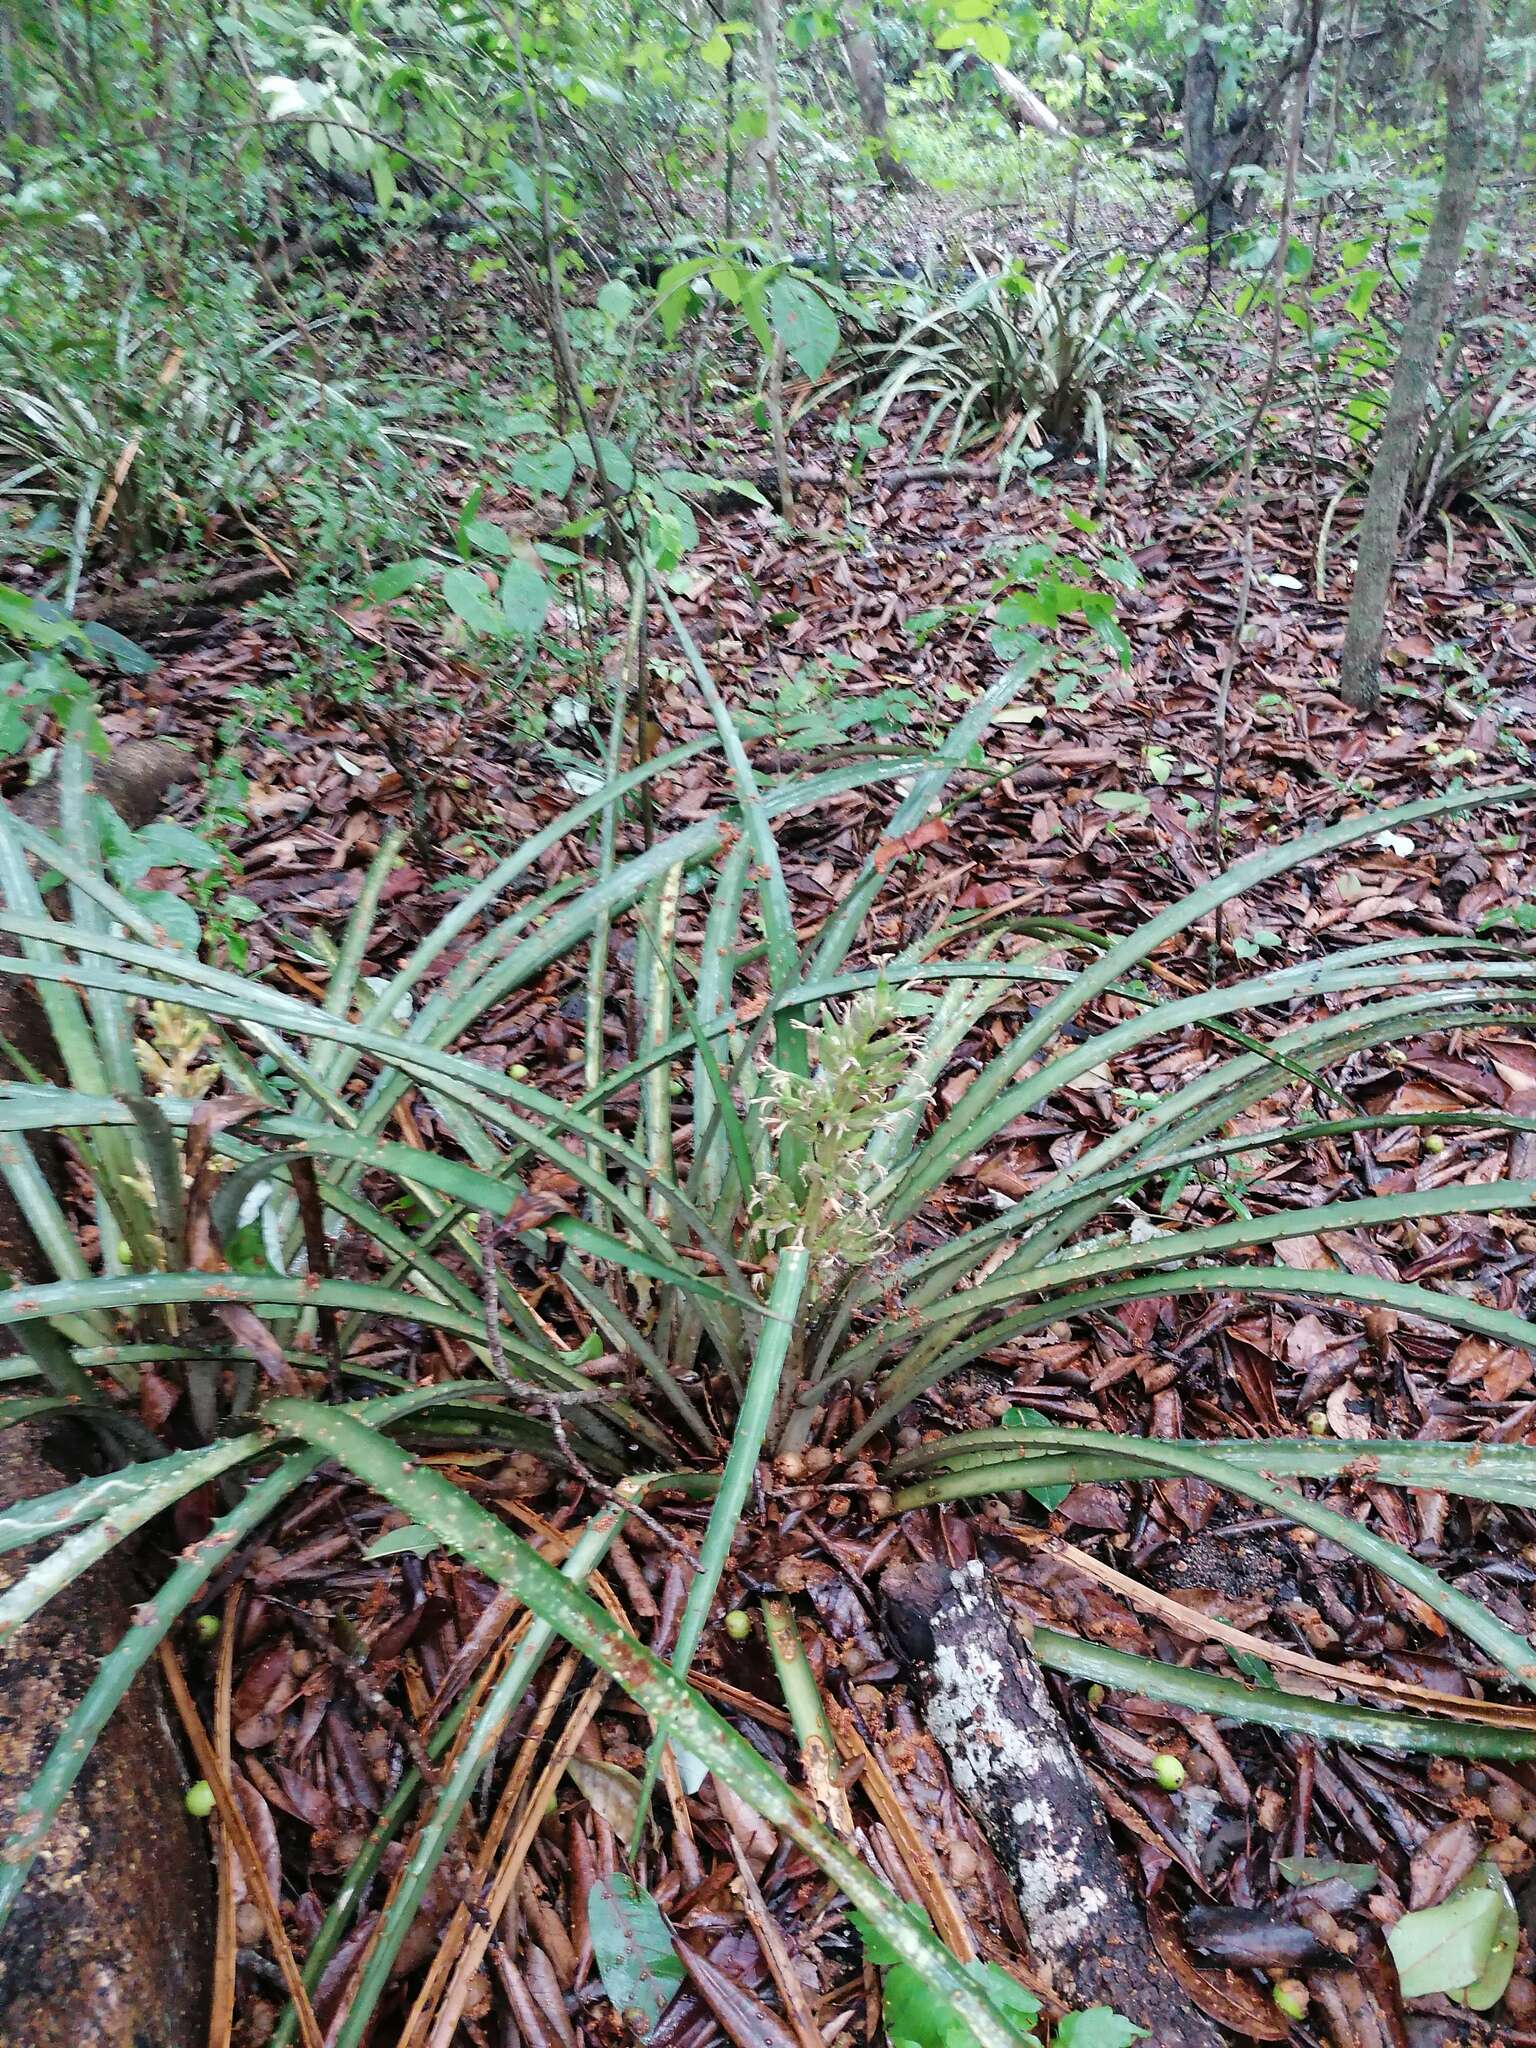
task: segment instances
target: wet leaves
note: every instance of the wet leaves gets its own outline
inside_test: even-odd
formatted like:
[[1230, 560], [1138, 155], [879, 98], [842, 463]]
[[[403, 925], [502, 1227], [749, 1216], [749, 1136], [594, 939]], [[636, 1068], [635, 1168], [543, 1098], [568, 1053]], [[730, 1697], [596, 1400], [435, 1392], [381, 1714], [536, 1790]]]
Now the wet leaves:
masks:
[[595, 1884], [587, 1898], [587, 1917], [594, 1957], [605, 1991], [613, 2007], [642, 2038], [647, 2037], [687, 1975], [663, 1915], [653, 1899], [626, 1876], [618, 1873]]
[[1475, 2010], [1484, 2010], [1499, 2002], [1511, 1978], [1520, 1929], [1514, 1900], [1504, 1879], [1490, 1863], [1484, 1862], [1439, 1905], [1402, 1915], [1387, 1937], [1404, 1997], [1413, 1998], [1443, 1993]]

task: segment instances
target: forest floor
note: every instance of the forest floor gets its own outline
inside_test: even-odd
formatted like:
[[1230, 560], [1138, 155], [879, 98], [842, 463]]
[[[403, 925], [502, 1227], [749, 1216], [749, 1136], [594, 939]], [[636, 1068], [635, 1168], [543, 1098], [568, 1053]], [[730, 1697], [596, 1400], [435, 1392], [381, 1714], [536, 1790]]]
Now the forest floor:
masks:
[[[801, 490], [794, 529], [751, 504], [707, 519], [681, 609], [733, 705], [761, 720], [753, 750], [764, 768], [794, 765], [810, 746], [898, 745], [940, 729], [998, 670], [982, 615], [999, 544], [1078, 546], [1071, 506], [1141, 573], [1116, 599], [1130, 659], [1046, 672], [1000, 721], [958, 803], [911, 847], [871, 941], [890, 953], [957, 911], [992, 931], [1043, 914], [1114, 934], [1259, 842], [1474, 779], [1514, 779], [1536, 754], [1536, 585], [1473, 526], [1427, 532], [1394, 588], [1383, 713], [1361, 722], [1330, 693], [1349, 587], [1340, 545], [1315, 590], [1319, 495], [1302, 456], [1261, 469], [1247, 636], [1220, 716], [1244, 550], [1230, 479], [1113, 468], [1100, 505], [1090, 465], [1067, 456], [1044, 472], [1050, 487], [863, 476]], [[1465, 1697], [1487, 1674], [1432, 1614], [1341, 1552], [1194, 1483], [1078, 1486], [1047, 1518], [930, 1508], [878, 1525], [833, 1471], [810, 1489], [768, 1490], [721, 1592], [731, 1606], [768, 1580], [801, 1595], [813, 1662], [838, 1713], [867, 1842], [907, 1897], [952, 1896], [979, 1954], [1020, 1958], [1012, 1890], [958, 1801], [867, 1591], [901, 1556], [984, 1557], [1021, 1613], [1103, 1644], [1232, 1671], [1216, 1622], [1330, 1663], [1360, 1657], [1390, 1680]], [[1512, 1875], [1530, 1867], [1536, 1795], [1518, 1773], [1333, 1748], [1052, 1681], [1058, 1705], [1106, 1800], [1164, 1955], [1196, 2004], [1242, 2040], [1285, 2037], [1262, 1973], [1306, 1951], [1313, 2009], [1288, 2037], [1344, 2047], [1536, 2038], [1536, 1963], [1525, 1949], [1501, 2029], [1434, 2000], [1403, 2011], [1379, 1938], [1393, 1901], [1432, 1900], [1468, 1836], [1506, 1838]], [[233, 754], [250, 783], [232, 843], [252, 903], [251, 968], [313, 993], [316, 932], [336, 936], [389, 820], [409, 832], [368, 969], [386, 974], [439, 912], [442, 890], [566, 807], [601, 720], [547, 743], [475, 662], [381, 606], [355, 605], [338, 624], [375, 658], [388, 693], [355, 709], [327, 700], [322, 675], [274, 690], [293, 650], [268, 617], [236, 612], [160, 634], [161, 665], [107, 704], [109, 734], [179, 738], [207, 765]], [[243, 1802], [299, 1955], [433, 1710], [465, 1684], [488, 1589], [444, 1555], [363, 1558], [391, 1516], [360, 1489], [318, 1480], [220, 1580], [242, 1601], [232, 1652], [193, 1671], [217, 1740], [230, 1742]], [[1536, 1423], [1532, 1360], [1483, 1340], [1284, 1305], [1133, 1302], [1114, 1328], [1053, 1327], [928, 1398], [912, 1421], [922, 1430], [981, 1425], [1022, 1399], [1051, 1417], [1137, 1435], [1529, 1436]], [[734, 2010], [702, 1979], [676, 1997], [651, 2048], [699, 2048], [719, 2026], [738, 2048], [781, 2048], [762, 1900], [788, 1939], [823, 2041], [869, 2038], [873, 1981], [806, 1859], [706, 1789], [674, 1804], [642, 1873], [677, 1925], [749, 1998]], [[1170, 991], [1365, 940], [1527, 930], [1536, 888], [1528, 839], [1463, 823], [1385, 836], [1291, 874], [1155, 957]], [[493, 1980], [530, 2048], [623, 2038], [592, 1977], [584, 1898], [593, 1873], [615, 1868], [615, 1814], [567, 1777], [541, 1820], [489, 1953], [453, 1978], [463, 2041], [494, 2042]], [[1536, 1626], [1534, 1518], [1361, 1484], [1356, 1507], [1524, 1633]], [[950, 1184], [956, 1226], [986, 1218], [1209, 1049], [1189, 1040], [1093, 1073]], [[1510, 1306], [1536, 1271], [1536, 1231], [1514, 1218], [1472, 1216], [1278, 1247], [1289, 1262], [1448, 1282]], [[1536, 1108], [1536, 1053], [1516, 1030], [1468, 1042], [1445, 1033], [1334, 1076], [1362, 1109]], [[1267, 1167], [1264, 1198], [1297, 1207], [1357, 1184], [1385, 1193], [1531, 1172], [1529, 1138], [1452, 1134], [1438, 1153], [1403, 1131]], [[646, 1730], [621, 1697], [552, 1664], [502, 1752], [576, 1756], [638, 1770]], [[579, 1074], [581, 990], [564, 968], [514, 996], [482, 1033], [476, 1055], [562, 1092]], [[785, 825], [785, 869], [802, 938], [816, 931], [878, 835], [878, 801], [855, 792]], [[765, 1753], [789, 1769], [789, 1740], [762, 1643], [709, 1632], [698, 1681]], [[399, 1969], [398, 2034], [429, 1961], [465, 1958], [472, 1862], [493, 1825], [484, 1808], [445, 1867]], [[580, 1505], [580, 1483], [523, 1454], [457, 1460], [460, 1482], [547, 1541]], [[615, 1547], [608, 1593], [642, 1639], [666, 1650], [686, 1583], [678, 1558], [641, 1528]], [[683, 743], [709, 723], [658, 614], [650, 620], [650, 745]], [[254, 1922], [237, 1914], [243, 1986], [236, 2039], [262, 2041], [282, 1983]], [[1375, 1866], [1368, 1889], [1297, 1901], [1274, 1873], [1287, 1853]], [[707, 753], [656, 789], [658, 827], [729, 801], [724, 769]], [[335, 1959], [316, 2003], [324, 2024], [371, 1927], [375, 1900]], [[1161, 1790], [1149, 1762], [1170, 1749], [1186, 1762], [1186, 1789]], [[702, 1524], [687, 1504], [667, 1512], [685, 1540]], [[357, 1654], [335, 1653], [335, 1616], [347, 1616]], [[733, 1837], [762, 1893], [741, 1892]]]

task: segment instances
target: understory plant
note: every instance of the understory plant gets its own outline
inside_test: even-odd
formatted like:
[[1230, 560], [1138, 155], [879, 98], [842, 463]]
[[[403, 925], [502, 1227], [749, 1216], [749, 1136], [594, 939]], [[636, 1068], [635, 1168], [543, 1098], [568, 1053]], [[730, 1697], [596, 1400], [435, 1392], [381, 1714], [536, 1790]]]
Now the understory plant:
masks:
[[[26, 1795], [0, 1870], [0, 1914], [7, 1912], [96, 1735], [148, 1658], [274, 1510], [331, 1459], [532, 1610], [533, 1626], [499, 1681], [450, 1729], [438, 1785], [401, 1787], [305, 1960], [310, 1986], [336, 1951], [389, 1838], [420, 1798], [417, 1844], [352, 1985], [338, 2048], [362, 2039], [433, 1868], [548, 1645], [563, 1637], [633, 1697], [665, 1737], [795, 1840], [989, 2048], [1019, 2041], [1018, 2008], [956, 1962], [831, 1828], [686, 1681], [761, 1459], [811, 1445], [883, 1456], [888, 1426], [944, 1378], [1049, 1324], [1098, 1317], [1142, 1296], [1314, 1297], [1356, 1311], [1387, 1308], [1536, 1350], [1536, 1323], [1470, 1296], [1348, 1272], [1269, 1264], [1265, 1248], [1290, 1237], [1536, 1207], [1536, 1187], [1511, 1179], [1265, 1210], [1257, 1198], [1207, 1222], [1203, 1198], [1224, 1166], [1427, 1119], [1356, 1112], [1334, 1078], [1346, 1060], [1431, 1032], [1528, 1022], [1536, 1012], [1536, 970], [1523, 955], [1477, 940], [1394, 938], [1175, 997], [1142, 969], [1234, 897], [1383, 831], [1431, 830], [1532, 790], [1459, 790], [1259, 851], [1112, 941], [1025, 920], [968, 939], [945, 926], [882, 958], [875, 908], [1031, 668], [1025, 661], [970, 706], [938, 749], [763, 780], [676, 612], [656, 588], [716, 726], [713, 736], [621, 769], [624, 693], [616, 691], [604, 785], [507, 854], [384, 976], [368, 966], [397, 842], [387, 841], [366, 877], [322, 999], [307, 1001], [203, 962], [108, 879], [88, 751], [77, 737], [60, 750], [56, 836], [0, 807], [1, 976], [36, 995], [62, 1066], [0, 1089], [0, 1171], [42, 1262], [0, 1300], [0, 1320], [21, 1346], [0, 1420], [83, 1419], [120, 1468], [0, 1513], [0, 1543], [53, 1542], [0, 1601], [0, 1634], [16, 1627], [138, 1528], [215, 1481], [223, 1513], [134, 1617]], [[1366, 1447], [1150, 1445], [1026, 1427], [891, 1466], [902, 1504], [1080, 1476], [1199, 1476], [1329, 1536], [1423, 1600], [1528, 1691], [1536, 1652], [1479, 1602], [1349, 1516], [1274, 1482], [1287, 1472], [1327, 1483]], [[1518, 1704], [1448, 1720], [1255, 1689], [1040, 1630], [1040, 1661], [1071, 1675], [1335, 1740], [1536, 1757], [1536, 1713]], [[1161, 1043], [1201, 1046], [1206, 1057], [986, 1222], [955, 1232], [948, 1204], [999, 1136], [1108, 1063]], [[713, 1499], [670, 1663], [663, 1666], [582, 1590], [624, 1518], [671, 1487]], [[465, 1443], [529, 1446], [583, 1478], [596, 1505], [559, 1571], [418, 1453]], [[797, 928], [780, 856], [783, 821], [848, 791], [894, 789], [882, 834], [821, 926]], [[515, 991], [585, 988], [581, 1085], [562, 1091], [467, 1050]], [[1536, 1501], [1536, 1457], [1523, 1447], [1373, 1446], [1379, 1483]], [[713, 747], [724, 757], [735, 801], [621, 855], [618, 825], [641, 792]], [[437, 1333], [414, 1384], [369, 1361], [378, 1334], [408, 1323]], [[84, 1233], [39, 1158], [63, 1143], [86, 1172], [94, 1206]], [[171, 1452], [138, 1419], [141, 1372], [180, 1390]], [[1533, 1122], [1482, 1109], [1435, 1119], [1498, 1139]], [[604, 1026], [623, 1013], [634, 1028], [616, 1062]], [[613, 1387], [590, 1369], [617, 1356], [627, 1376]]]
[[[1528, 347], [1474, 374], [1463, 367], [1448, 381], [1452, 388], [1432, 390], [1404, 492], [1409, 534], [1417, 535], [1431, 519], [1439, 524], [1452, 555], [1456, 552], [1455, 515], [1488, 523], [1517, 561], [1529, 569], [1536, 561], [1536, 435], [1530, 393], [1533, 357]], [[1368, 469], [1348, 476], [1326, 505], [1316, 546], [1317, 584], [1323, 586], [1337, 516], [1344, 500], [1361, 489]], [[1372, 394], [1370, 402], [1357, 397], [1351, 403], [1362, 410], [1362, 421], [1353, 438], [1365, 444], [1368, 425], [1376, 426], [1380, 396]]]
[[1118, 391], [1134, 368], [1145, 363], [1144, 322], [1153, 296], [1149, 279], [1130, 287], [1089, 273], [1068, 255], [1038, 274], [1019, 259], [993, 270], [972, 259], [973, 279], [944, 299], [904, 315], [890, 331], [851, 347], [852, 366], [818, 395], [819, 401], [856, 385], [869, 391], [873, 426], [881, 430], [895, 405], [911, 395], [926, 399], [927, 411], [908, 451], [913, 460], [933, 445], [952, 458], [987, 441], [997, 441], [1003, 482], [1032, 449], [1069, 443], [1092, 449], [1102, 484], [1109, 460], [1111, 422]]
[[1453, 392], [1431, 400], [1407, 489], [1407, 503], [1415, 523], [1459, 509], [1487, 520], [1521, 560], [1530, 566], [1536, 537], [1536, 486], [1531, 482], [1536, 461], [1536, 434], [1529, 387], [1532, 365], [1530, 354], [1502, 360], [1480, 375], [1464, 377]]

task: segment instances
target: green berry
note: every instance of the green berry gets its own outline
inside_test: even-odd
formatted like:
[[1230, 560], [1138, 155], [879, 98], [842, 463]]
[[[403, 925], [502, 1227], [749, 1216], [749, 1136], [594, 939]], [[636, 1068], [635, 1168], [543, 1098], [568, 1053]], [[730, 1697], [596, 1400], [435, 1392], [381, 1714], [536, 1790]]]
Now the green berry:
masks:
[[220, 1617], [212, 1613], [206, 1613], [196, 1618], [193, 1627], [195, 1635], [204, 1642], [210, 1642], [217, 1638], [221, 1629]]
[[1090, 1707], [1096, 1708], [1101, 1705], [1106, 1697], [1106, 1690], [1103, 1685], [1095, 1683], [1088, 1688], [1087, 1696], [1087, 1702]]
[[1166, 1791], [1175, 1792], [1184, 1784], [1186, 1776], [1185, 1765], [1175, 1754], [1165, 1752], [1157, 1754], [1154, 1758], [1152, 1768], [1154, 1778], [1159, 1786]]
[[508, 1077], [516, 1081], [524, 1081], [530, 1077], [530, 1069], [525, 1063], [514, 1063], [509, 1065], [506, 1070]]
[[731, 1638], [738, 1641], [746, 1639], [752, 1632], [752, 1620], [750, 1614], [740, 1609], [734, 1609], [727, 1612], [724, 1618], [725, 1631]]
[[1304, 1983], [1294, 1978], [1286, 1978], [1275, 1983], [1272, 1989], [1272, 2000], [1278, 2011], [1288, 2019], [1298, 2021], [1305, 2017], [1309, 2006], [1309, 1993]]
[[1442, 1136], [1433, 1133], [1425, 1137], [1423, 1143], [1425, 1152], [1432, 1155], [1442, 1154], [1446, 1148], [1446, 1141]]
[[206, 1818], [213, 1812], [215, 1805], [214, 1793], [208, 1782], [200, 1779], [190, 1786], [185, 1795], [184, 1803], [187, 1811], [195, 1818]]
[[1329, 1418], [1323, 1409], [1314, 1409], [1309, 1414], [1307, 1420], [1308, 1432], [1315, 1437], [1323, 1437], [1329, 1433]]

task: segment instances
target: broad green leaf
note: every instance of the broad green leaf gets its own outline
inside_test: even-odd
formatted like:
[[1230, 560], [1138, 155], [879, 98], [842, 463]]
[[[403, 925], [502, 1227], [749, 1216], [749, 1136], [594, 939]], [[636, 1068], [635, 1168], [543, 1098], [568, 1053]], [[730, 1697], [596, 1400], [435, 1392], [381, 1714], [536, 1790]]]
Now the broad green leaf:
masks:
[[[1002, 1427], [1051, 1427], [1051, 1419], [1041, 1411], [1030, 1407], [1015, 1406], [1008, 1409], [1002, 1418]], [[1023, 1489], [1048, 1510], [1053, 1510], [1063, 1501], [1071, 1490], [1070, 1484], [1045, 1484], [1028, 1486]]]
[[504, 529], [489, 520], [475, 518], [466, 522], [463, 528], [464, 537], [480, 552], [500, 560], [510, 559], [515, 543]]
[[131, 675], [144, 675], [152, 672], [157, 665], [157, 657], [112, 628], [96, 621], [86, 621], [81, 628], [85, 638], [96, 652], [108, 656], [123, 673]]
[[686, 1970], [676, 1954], [668, 1927], [655, 1901], [624, 1874], [616, 1874], [595, 1883], [588, 1895], [587, 1910], [595, 1963], [605, 1992], [616, 2011], [630, 2018], [636, 2032], [647, 2036], [685, 1980]]
[[[883, 2014], [891, 2048], [976, 2048], [974, 2034], [917, 1969], [901, 1959], [887, 1935], [868, 1915], [852, 1909], [847, 1916], [860, 1935], [867, 1961], [887, 1972], [883, 1982]], [[974, 1962], [966, 1966], [967, 1972], [996, 2008], [1018, 2022], [1026, 2034], [1040, 2013], [1039, 2001], [997, 1965]], [[930, 1933], [928, 1922], [918, 1908], [908, 1905], [905, 1912], [915, 1925]]]
[[791, 359], [813, 380], [822, 376], [835, 354], [840, 340], [838, 321], [821, 296], [800, 278], [784, 275], [773, 284], [769, 296], [772, 327]]
[[938, 49], [962, 49], [971, 46], [985, 62], [1006, 65], [1011, 53], [1010, 38], [1005, 28], [993, 21], [955, 21], [942, 28], [933, 39]]
[[11, 587], [0, 587], [0, 630], [24, 644], [43, 647], [52, 647], [80, 641], [82, 629], [75, 621], [67, 617], [49, 618], [41, 605]]
[[635, 473], [628, 453], [611, 439], [599, 435], [597, 443], [597, 448], [609, 480], [615, 490], [625, 493], [634, 487]]
[[205, 873], [222, 865], [221, 855], [195, 831], [171, 821], [160, 820], [147, 824], [134, 833], [128, 853], [113, 858], [112, 866], [119, 879], [136, 880], [153, 868], [183, 868], [194, 873]]
[[[632, 488], [635, 480], [633, 466], [626, 451], [611, 439], [600, 435], [595, 446], [609, 483], [616, 492], [625, 493]], [[574, 432], [566, 437], [566, 443], [580, 467], [595, 469], [596, 465], [592, 450], [592, 444], [584, 432]]]
[[739, 290], [732, 290], [733, 301], [739, 303], [742, 314], [765, 356], [771, 353], [773, 345], [773, 332], [769, 324], [765, 305], [771, 276], [765, 271], [755, 271], [741, 282]]
[[596, 299], [597, 310], [616, 328], [631, 316], [636, 298], [633, 289], [621, 279], [612, 279], [599, 290]]
[[1486, 2010], [1500, 2001], [1509, 1985], [1520, 1937], [1520, 1916], [1514, 1897], [1501, 1872], [1491, 1862], [1483, 1861], [1465, 1883], [1483, 1882], [1499, 1898], [1499, 1920], [1485, 1967], [1475, 1982], [1466, 1988], [1457, 2001], [1472, 2010]]
[[1056, 2028], [1053, 2037], [1053, 2048], [1131, 2048], [1131, 2044], [1147, 2036], [1147, 2031], [1108, 2007], [1098, 2006], [1066, 2015]]
[[1518, 1938], [1518, 1919], [1508, 1887], [1494, 1867], [1485, 1861], [1439, 1905], [1403, 1914], [1386, 1936], [1398, 1972], [1401, 1995], [1408, 1999], [1444, 1994], [1480, 2009], [1501, 1997], [1511, 1972]]
[[575, 472], [575, 456], [571, 448], [561, 441], [540, 449], [524, 451], [511, 464], [513, 478], [530, 492], [561, 497], [568, 491]]
[[1295, 280], [1307, 279], [1312, 267], [1312, 254], [1308, 245], [1295, 236], [1288, 240], [1285, 255], [1284, 268], [1286, 277]]
[[[903, 1961], [887, 1969], [882, 1988], [883, 2014], [890, 2048], [977, 2048], [975, 2034], [933, 1984], [917, 1969]], [[1027, 2031], [1041, 2011], [1037, 2000], [996, 1964], [971, 1963], [966, 1970], [994, 2004]]]
[[127, 886], [123, 892], [125, 897], [154, 922], [172, 946], [195, 953], [201, 941], [201, 926], [192, 905], [168, 891], [148, 891], [135, 886]]
[[674, 340], [696, 301], [691, 286], [710, 266], [710, 258], [696, 258], [683, 261], [668, 267], [656, 284], [656, 306], [664, 337], [669, 341]]
[[391, 602], [417, 586], [432, 572], [434, 565], [429, 559], [419, 557], [390, 565], [373, 576], [366, 587], [369, 596], [381, 603]]
[[549, 587], [536, 565], [519, 556], [508, 563], [501, 585], [501, 602], [507, 625], [516, 636], [531, 644], [542, 629], [550, 604]]
[[1344, 302], [1347, 310], [1356, 319], [1363, 320], [1367, 315], [1373, 295], [1383, 279], [1384, 273], [1381, 269], [1371, 268], [1360, 272]]
[[442, 579], [442, 593], [451, 610], [473, 633], [504, 639], [509, 629], [505, 617], [493, 601], [481, 576], [470, 569], [456, 567], [445, 570]]

